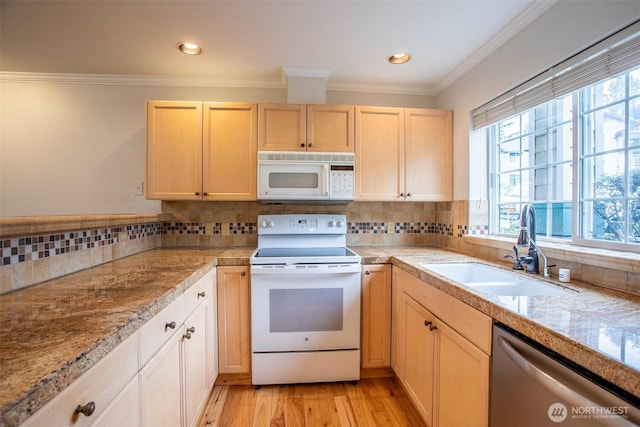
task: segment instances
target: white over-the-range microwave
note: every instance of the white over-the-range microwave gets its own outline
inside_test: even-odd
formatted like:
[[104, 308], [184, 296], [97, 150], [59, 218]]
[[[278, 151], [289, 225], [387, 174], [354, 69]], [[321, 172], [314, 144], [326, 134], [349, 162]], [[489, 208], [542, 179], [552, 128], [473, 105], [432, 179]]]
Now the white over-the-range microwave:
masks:
[[258, 199], [265, 202], [322, 201], [340, 203], [346, 203], [354, 200], [355, 194], [354, 175], [355, 157], [354, 153], [290, 152], [260, 151], [258, 155]]

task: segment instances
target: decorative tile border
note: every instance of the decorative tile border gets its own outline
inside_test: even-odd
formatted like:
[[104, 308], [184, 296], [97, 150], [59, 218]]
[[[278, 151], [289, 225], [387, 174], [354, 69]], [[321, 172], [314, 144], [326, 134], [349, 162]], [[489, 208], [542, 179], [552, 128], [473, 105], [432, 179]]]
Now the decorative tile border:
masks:
[[60, 233], [5, 239], [0, 241], [2, 256], [2, 265], [16, 264], [69, 253], [118, 243], [162, 234], [163, 230], [163, 223], [140, 224]]
[[[240, 222], [224, 223], [218, 222], [208, 223], [192, 222], [188, 223], [178, 222], [153, 222], [155, 223], [138, 224], [105, 228], [99, 228], [68, 232], [5, 239], [0, 241], [2, 260], [1, 265], [11, 265], [98, 247], [105, 246], [158, 235], [220, 235], [225, 234], [223, 229], [228, 228], [228, 235], [257, 235], [257, 222]], [[412, 222], [348, 222], [347, 227], [347, 234], [433, 234], [454, 236], [452, 224]], [[458, 237], [468, 233], [468, 226], [458, 226]], [[393, 233], [389, 233], [389, 227], [392, 223]]]

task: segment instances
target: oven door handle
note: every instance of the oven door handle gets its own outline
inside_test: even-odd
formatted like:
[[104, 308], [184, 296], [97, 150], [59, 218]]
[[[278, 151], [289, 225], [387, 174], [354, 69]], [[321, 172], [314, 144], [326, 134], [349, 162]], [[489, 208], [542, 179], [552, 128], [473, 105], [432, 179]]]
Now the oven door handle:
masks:
[[334, 266], [326, 265], [303, 266], [299, 265], [267, 266], [251, 266], [251, 275], [312, 275], [331, 274], [335, 275], [342, 274], [361, 274], [361, 264], [349, 264], [347, 265]]

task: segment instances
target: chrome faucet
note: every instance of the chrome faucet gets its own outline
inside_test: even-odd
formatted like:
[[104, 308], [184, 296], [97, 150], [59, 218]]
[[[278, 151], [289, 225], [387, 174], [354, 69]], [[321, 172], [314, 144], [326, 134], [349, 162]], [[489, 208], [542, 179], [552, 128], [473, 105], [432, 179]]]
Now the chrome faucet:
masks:
[[528, 256], [520, 258], [520, 262], [526, 266], [526, 271], [530, 273], [539, 274], [540, 270], [538, 255], [542, 257], [544, 262], [543, 273], [543, 277], [549, 277], [549, 267], [553, 267], [547, 265], [547, 258], [536, 244], [535, 239], [536, 234], [535, 229], [535, 217], [533, 204], [525, 204], [522, 208], [520, 216], [520, 231], [515, 245], [523, 247], [528, 247]]

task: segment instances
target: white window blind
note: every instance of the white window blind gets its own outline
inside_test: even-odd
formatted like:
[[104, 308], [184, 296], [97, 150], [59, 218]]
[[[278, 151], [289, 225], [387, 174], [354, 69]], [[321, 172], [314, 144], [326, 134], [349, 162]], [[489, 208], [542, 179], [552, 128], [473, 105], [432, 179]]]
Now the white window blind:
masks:
[[473, 129], [479, 129], [530, 109], [536, 106], [627, 70], [640, 65], [640, 20], [634, 23], [566, 60], [554, 66], [517, 87], [473, 110], [472, 115]]

